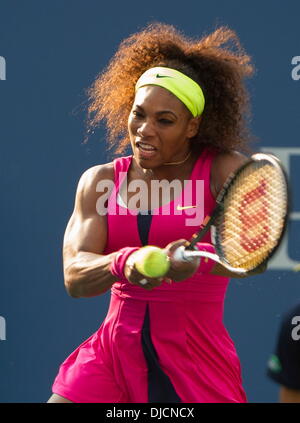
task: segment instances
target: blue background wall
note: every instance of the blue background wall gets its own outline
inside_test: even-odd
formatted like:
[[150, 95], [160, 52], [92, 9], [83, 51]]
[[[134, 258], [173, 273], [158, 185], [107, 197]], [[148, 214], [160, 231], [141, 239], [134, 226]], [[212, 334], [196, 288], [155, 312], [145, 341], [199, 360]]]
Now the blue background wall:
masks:
[[[300, 176], [299, 120], [300, 74], [292, 63], [292, 58], [300, 55], [300, 1], [205, 1], [153, 0], [149, 2], [132, 1], [124, 2], [36, 0], [18, 1], [0, 0], [0, 55], [6, 60], [6, 80], [0, 80], [0, 160], [1, 206], [0, 210], [1, 258], [0, 312], [2, 327], [0, 346], [0, 402], [45, 402], [51, 393], [51, 385], [59, 364], [74, 348], [98, 328], [107, 311], [109, 296], [75, 300], [67, 296], [63, 285], [61, 251], [63, 233], [73, 207], [76, 186], [81, 173], [88, 167], [111, 160], [105, 151], [104, 130], [100, 131], [84, 146], [85, 90], [108, 61], [122, 39], [154, 20], [173, 24], [190, 36], [199, 36], [223, 24], [236, 30], [245, 48], [253, 58], [258, 71], [249, 84], [253, 106], [252, 130], [259, 140], [256, 149], [276, 147], [281, 149], [294, 148], [294, 154], [289, 160], [293, 197], [293, 212], [286, 249], [291, 261], [282, 260], [277, 269], [247, 280], [232, 280], [226, 299], [225, 321], [241, 358], [245, 388], [250, 402], [276, 402], [278, 387], [265, 376], [266, 362], [273, 349], [280, 318], [283, 312], [300, 298], [300, 275], [291, 271], [292, 260], [300, 260], [299, 225], [300, 196], [296, 183]], [[6, 321], [6, 335], [2, 326]]]

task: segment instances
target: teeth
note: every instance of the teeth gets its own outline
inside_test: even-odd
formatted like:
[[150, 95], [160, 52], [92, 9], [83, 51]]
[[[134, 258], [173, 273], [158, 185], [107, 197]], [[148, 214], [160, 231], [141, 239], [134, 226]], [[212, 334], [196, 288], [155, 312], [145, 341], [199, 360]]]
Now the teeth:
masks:
[[145, 144], [141, 142], [137, 145], [143, 149], [148, 150], [155, 150], [155, 149], [154, 147], [147, 144]]

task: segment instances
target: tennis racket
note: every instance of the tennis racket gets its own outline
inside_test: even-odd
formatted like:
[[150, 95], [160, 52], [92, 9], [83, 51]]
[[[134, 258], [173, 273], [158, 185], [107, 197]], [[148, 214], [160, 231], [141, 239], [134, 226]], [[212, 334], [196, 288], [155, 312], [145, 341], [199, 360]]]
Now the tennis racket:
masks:
[[[284, 170], [279, 160], [272, 154], [256, 153], [236, 171], [229, 176], [216, 200], [216, 206], [211, 215], [206, 217], [199, 229], [186, 244], [175, 250], [174, 259], [180, 261], [187, 261], [194, 257], [206, 257], [219, 263], [232, 272], [243, 274], [253, 271], [268, 261], [280, 244], [287, 224], [288, 208], [289, 204], [288, 181]], [[212, 242], [215, 248], [215, 254], [203, 251], [198, 251], [196, 245], [210, 229]]]

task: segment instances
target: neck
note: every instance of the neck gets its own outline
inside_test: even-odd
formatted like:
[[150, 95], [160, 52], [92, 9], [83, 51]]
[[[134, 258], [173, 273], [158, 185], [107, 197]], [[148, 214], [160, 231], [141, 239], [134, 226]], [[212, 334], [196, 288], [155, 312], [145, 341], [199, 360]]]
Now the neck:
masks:
[[152, 179], [157, 179], [159, 180], [164, 179], [171, 180], [175, 178], [181, 179], [180, 174], [181, 172], [189, 174], [189, 169], [186, 167], [190, 161], [191, 151], [189, 151], [184, 159], [179, 161], [169, 162], [162, 163], [159, 167], [152, 169], [142, 168], [136, 163], [139, 170], [143, 175]]
[[189, 151], [185, 158], [183, 160], [179, 161], [171, 162], [167, 162], [163, 163], [163, 166], [170, 165], [179, 165], [185, 163], [187, 161], [191, 154], [191, 151]]

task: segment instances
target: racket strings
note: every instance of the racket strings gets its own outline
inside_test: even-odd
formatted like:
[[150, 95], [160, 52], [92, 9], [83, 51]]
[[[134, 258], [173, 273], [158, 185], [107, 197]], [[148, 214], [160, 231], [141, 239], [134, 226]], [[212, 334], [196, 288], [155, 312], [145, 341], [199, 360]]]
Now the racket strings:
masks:
[[268, 163], [254, 163], [244, 169], [230, 188], [224, 201], [225, 205], [225, 212], [218, 223], [218, 238], [217, 243], [221, 249], [221, 253], [227, 263], [234, 267], [249, 270], [254, 269], [267, 258], [276, 245], [282, 233], [285, 222], [287, 203], [286, 182], [280, 168]]

